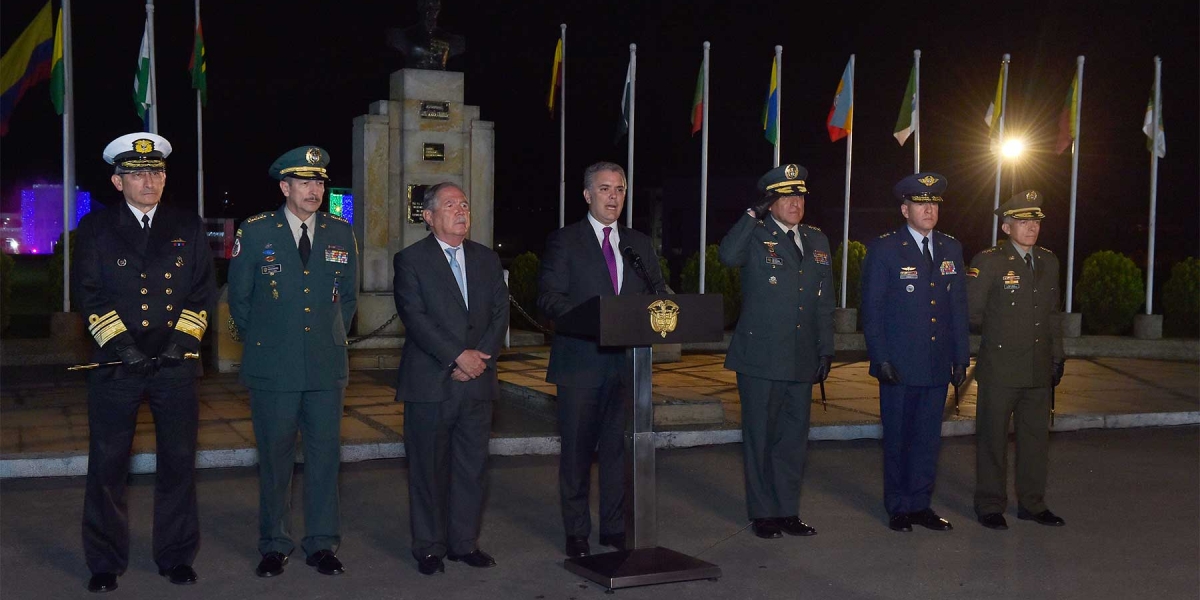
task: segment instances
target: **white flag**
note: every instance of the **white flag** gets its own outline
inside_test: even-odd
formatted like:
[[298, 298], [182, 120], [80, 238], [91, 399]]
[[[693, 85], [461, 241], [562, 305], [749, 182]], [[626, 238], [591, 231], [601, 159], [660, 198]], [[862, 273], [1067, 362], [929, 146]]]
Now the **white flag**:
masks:
[[1155, 140], [1154, 131], [1154, 126], [1152, 128], [1154, 103], [1154, 91], [1152, 90], [1150, 98], [1148, 102], [1144, 117], [1142, 130], [1147, 138], [1147, 150], [1149, 151], [1153, 148], [1158, 158], [1165, 158], [1165, 132], [1163, 126], [1162, 109], [1159, 109], [1157, 132], [1157, 137]]
[[138, 59], [138, 64], [133, 87], [133, 97], [138, 116], [144, 120], [146, 116], [146, 112], [150, 105], [154, 103], [150, 86], [149, 23], [147, 19], [146, 27], [143, 34]]

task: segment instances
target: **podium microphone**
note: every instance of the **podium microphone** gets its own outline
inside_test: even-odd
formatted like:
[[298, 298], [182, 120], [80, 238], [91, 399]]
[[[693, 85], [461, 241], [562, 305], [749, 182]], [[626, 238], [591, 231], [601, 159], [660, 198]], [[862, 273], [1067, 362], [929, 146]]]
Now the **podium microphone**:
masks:
[[635, 271], [644, 282], [648, 288], [652, 290], [655, 295], [663, 293], [654, 284], [651, 280], [639, 253], [638, 253], [631, 246], [627, 245], [622, 248], [622, 253], [632, 264]]

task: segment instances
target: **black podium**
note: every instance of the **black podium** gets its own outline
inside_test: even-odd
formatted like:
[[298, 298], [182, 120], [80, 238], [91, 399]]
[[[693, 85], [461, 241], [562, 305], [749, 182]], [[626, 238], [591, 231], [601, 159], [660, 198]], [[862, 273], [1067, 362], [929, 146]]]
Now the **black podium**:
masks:
[[564, 564], [566, 569], [611, 589], [720, 577], [722, 572], [718, 566], [658, 545], [655, 458], [652, 397], [652, 344], [720, 341], [723, 336], [723, 304], [721, 294], [691, 295], [644, 295], [596, 297], [580, 305], [555, 321], [556, 333], [597, 340], [601, 346], [626, 348], [626, 367], [622, 387], [625, 391], [625, 520], [626, 550], [567, 559]]

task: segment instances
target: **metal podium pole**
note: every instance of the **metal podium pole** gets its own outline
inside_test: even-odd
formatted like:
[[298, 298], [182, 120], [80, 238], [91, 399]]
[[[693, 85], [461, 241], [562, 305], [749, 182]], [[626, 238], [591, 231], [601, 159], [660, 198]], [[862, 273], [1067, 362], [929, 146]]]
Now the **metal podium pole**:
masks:
[[627, 362], [626, 380], [630, 392], [626, 399], [625, 466], [625, 530], [627, 550], [611, 552], [566, 560], [563, 566], [570, 571], [611, 589], [721, 577], [721, 568], [708, 562], [657, 545], [656, 482], [652, 395], [652, 363], [651, 346], [636, 346], [626, 350]]

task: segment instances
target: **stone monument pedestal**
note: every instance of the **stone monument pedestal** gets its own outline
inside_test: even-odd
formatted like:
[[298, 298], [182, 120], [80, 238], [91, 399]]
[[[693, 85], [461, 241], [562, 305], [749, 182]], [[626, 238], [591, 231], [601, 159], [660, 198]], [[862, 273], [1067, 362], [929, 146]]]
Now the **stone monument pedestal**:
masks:
[[[404, 68], [391, 74], [389, 99], [371, 103], [368, 113], [353, 119], [353, 192], [358, 205], [353, 224], [360, 247], [359, 291], [355, 335], [367, 335], [382, 325], [395, 313], [392, 262], [394, 253], [429, 235], [421, 217], [423, 187], [446, 181], [459, 185], [470, 199], [472, 224], [469, 238], [490, 248], [493, 240], [494, 173], [494, 123], [480, 119], [480, 107], [464, 105], [464, 73]], [[384, 328], [372, 347], [400, 346], [401, 324], [398, 319]]]
[[1134, 317], [1133, 332], [1133, 336], [1138, 339], [1161, 339], [1163, 336], [1163, 316], [1151, 314], [1139, 314]]
[[1064, 338], [1077, 338], [1081, 336], [1081, 331], [1082, 313], [1062, 313], [1062, 334]]
[[835, 333], [842, 333], [851, 334], [856, 332], [857, 328], [857, 309], [849, 308], [835, 308], [833, 315], [834, 329]]

